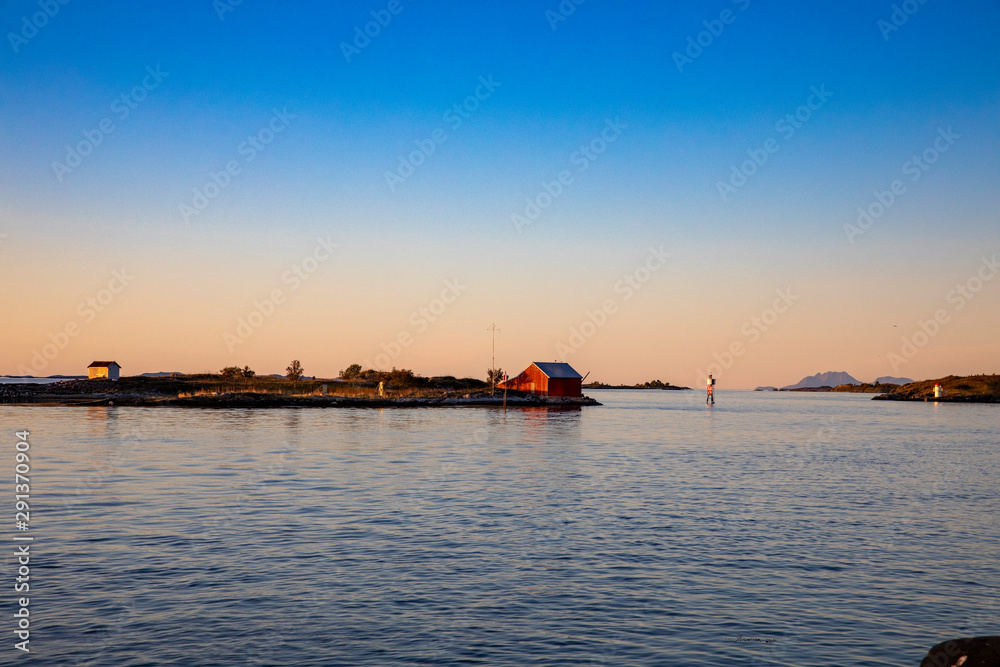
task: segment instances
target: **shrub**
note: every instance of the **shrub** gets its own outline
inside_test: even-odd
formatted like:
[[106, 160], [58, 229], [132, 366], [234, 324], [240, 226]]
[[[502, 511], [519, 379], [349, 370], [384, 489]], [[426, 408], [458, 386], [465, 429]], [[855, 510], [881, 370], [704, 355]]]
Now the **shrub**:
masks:
[[340, 379], [349, 380], [355, 379], [360, 377], [362, 373], [362, 369], [361, 365], [355, 363], [340, 371], [339, 376]]

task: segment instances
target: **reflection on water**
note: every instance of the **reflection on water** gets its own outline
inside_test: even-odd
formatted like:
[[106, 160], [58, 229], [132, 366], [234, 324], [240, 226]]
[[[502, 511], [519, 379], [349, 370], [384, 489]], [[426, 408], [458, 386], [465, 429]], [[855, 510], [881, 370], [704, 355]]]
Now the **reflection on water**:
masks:
[[1000, 510], [995, 474], [1000, 458], [997, 407], [874, 403], [861, 396], [795, 396], [720, 391], [714, 409], [677, 392], [622, 392], [597, 394], [605, 407], [576, 409], [222, 410], [108, 407], [56, 408], [0, 406], [0, 420], [32, 430], [33, 524], [40, 561], [32, 591], [39, 636], [32, 663], [59, 665], [217, 664], [268, 665], [572, 664], [641, 665], [680, 664], [913, 665], [942, 638], [991, 633], [1000, 621], [1000, 540], [995, 526]]

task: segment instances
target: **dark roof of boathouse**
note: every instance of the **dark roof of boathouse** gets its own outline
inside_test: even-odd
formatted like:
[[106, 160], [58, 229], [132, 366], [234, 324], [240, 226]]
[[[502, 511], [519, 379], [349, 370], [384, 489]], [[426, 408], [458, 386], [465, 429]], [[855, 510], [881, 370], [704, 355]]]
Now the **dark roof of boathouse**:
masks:
[[541, 370], [548, 378], [578, 378], [582, 379], [581, 375], [567, 363], [557, 362], [533, 362], [533, 364]]

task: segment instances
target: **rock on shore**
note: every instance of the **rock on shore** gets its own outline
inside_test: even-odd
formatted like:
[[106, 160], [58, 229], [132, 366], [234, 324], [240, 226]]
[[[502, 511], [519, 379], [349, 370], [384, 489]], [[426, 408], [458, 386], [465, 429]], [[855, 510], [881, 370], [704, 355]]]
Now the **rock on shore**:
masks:
[[933, 647], [921, 662], [919, 667], [1000, 667], [1000, 636], [981, 637], [956, 639], [943, 642]]

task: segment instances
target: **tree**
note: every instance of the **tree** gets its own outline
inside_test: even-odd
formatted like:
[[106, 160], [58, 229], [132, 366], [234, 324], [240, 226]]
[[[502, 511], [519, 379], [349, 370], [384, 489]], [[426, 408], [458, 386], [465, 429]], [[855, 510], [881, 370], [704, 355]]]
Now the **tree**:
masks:
[[355, 363], [340, 371], [339, 376], [341, 379], [348, 380], [356, 379], [361, 375], [362, 369], [361, 365]]
[[503, 381], [504, 375], [504, 371], [501, 369], [488, 369], [487, 374], [487, 381], [493, 388], [497, 384]]
[[303, 370], [299, 360], [293, 360], [290, 365], [286, 369], [286, 377], [293, 382], [296, 382], [303, 377]]
[[220, 371], [223, 381], [234, 381], [243, 374], [240, 368], [235, 366], [225, 367]]
[[256, 374], [253, 370], [248, 367], [250, 366], [244, 366], [241, 372], [243, 379], [250, 379], [254, 378]]

